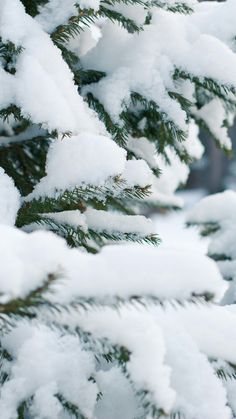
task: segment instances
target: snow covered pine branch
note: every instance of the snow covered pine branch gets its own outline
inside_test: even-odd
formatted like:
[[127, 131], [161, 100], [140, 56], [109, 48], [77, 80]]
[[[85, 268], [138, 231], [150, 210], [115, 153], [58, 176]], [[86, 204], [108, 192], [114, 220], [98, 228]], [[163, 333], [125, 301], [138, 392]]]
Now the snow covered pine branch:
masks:
[[[236, 339], [234, 310], [216, 304], [224, 297], [227, 286], [214, 262], [206, 257], [161, 250], [137, 244], [123, 245], [125, 240], [156, 245], [159, 241], [150, 220], [141, 215], [144, 207], [181, 208], [181, 201], [173, 193], [188, 178], [188, 163], [201, 157], [203, 148], [198, 138], [198, 126], [208, 130], [221, 148], [230, 152], [231, 145], [227, 130], [234, 118], [236, 101], [235, 0], [200, 3], [194, 0], [47, 0], [0, 0], [0, 325], [0, 417], [4, 419], [122, 419], [178, 418], [193, 419], [228, 419], [236, 417]], [[111, 243], [122, 241], [122, 245], [104, 246]]]

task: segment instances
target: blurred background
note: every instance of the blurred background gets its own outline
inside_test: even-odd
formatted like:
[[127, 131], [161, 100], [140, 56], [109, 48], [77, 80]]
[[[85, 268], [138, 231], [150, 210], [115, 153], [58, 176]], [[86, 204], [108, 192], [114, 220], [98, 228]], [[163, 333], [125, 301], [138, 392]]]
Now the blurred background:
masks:
[[191, 171], [187, 185], [187, 189], [196, 189], [200, 188], [204, 185], [207, 194], [217, 193], [225, 189], [231, 189], [236, 190], [236, 146], [235, 142], [236, 136], [236, 124], [229, 130], [232, 141], [233, 151], [231, 157], [226, 156], [223, 151], [218, 149], [210, 136], [204, 132], [200, 134], [202, 142], [205, 147], [205, 152], [202, 159], [191, 166]]

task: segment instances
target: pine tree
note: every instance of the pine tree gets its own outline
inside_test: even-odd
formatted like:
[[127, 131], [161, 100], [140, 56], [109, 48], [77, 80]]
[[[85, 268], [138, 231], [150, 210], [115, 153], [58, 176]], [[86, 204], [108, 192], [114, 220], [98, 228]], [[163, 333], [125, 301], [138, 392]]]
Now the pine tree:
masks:
[[[0, 409], [3, 419], [50, 418], [117, 418], [117, 411], [111, 409], [117, 398], [122, 417], [134, 418], [228, 418], [235, 409], [233, 399], [235, 385], [231, 383], [227, 396], [220, 379], [235, 378], [235, 343], [226, 351], [216, 344], [223, 332], [226, 339], [231, 339], [235, 315], [214, 304], [221, 297], [224, 287], [216, 267], [204, 258], [205, 278], [198, 278], [193, 274], [199, 262], [193, 258], [192, 274], [183, 270], [173, 277], [163, 254], [151, 248], [131, 246], [113, 246], [94, 256], [105, 244], [118, 241], [158, 244], [159, 240], [150, 221], [140, 214], [145, 207], [179, 207], [180, 203], [173, 193], [187, 179], [189, 163], [200, 157], [203, 151], [198, 135], [198, 126], [210, 131], [218, 146], [229, 152], [231, 147], [227, 131], [235, 112], [236, 62], [233, 40], [235, 35], [234, 20], [236, 9], [234, 1], [204, 6], [194, 1], [92, 0], [77, 1], [48, 0], [0, 0], [0, 115], [1, 119], [0, 156], [0, 195], [2, 204], [0, 215], [1, 228], [1, 339], [1, 386]], [[215, 334], [202, 340], [197, 328], [204, 330], [207, 336], [215, 327]], [[166, 265], [161, 278], [155, 278], [161, 270], [162, 257]], [[219, 29], [224, 14], [224, 31]], [[208, 25], [213, 19], [215, 27]]]

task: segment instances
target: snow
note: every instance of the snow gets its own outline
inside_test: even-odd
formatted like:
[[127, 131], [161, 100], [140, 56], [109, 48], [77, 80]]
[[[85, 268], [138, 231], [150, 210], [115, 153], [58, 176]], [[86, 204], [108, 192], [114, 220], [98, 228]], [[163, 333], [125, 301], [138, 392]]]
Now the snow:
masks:
[[[214, 294], [216, 299], [220, 298], [226, 289], [226, 285], [222, 280], [218, 270], [215, 265], [209, 258], [198, 255], [194, 257], [188, 253], [186, 254], [190, 262], [186, 267], [186, 255], [182, 251], [163, 249], [154, 249], [137, 245], [127, 245], [117, 246], [105, 247], [99, 255], [92, 256], [75, 252], [67, 262], [65, 260], [64, 270], [71, 281], [66, 283], [66, 287], [62, 284], [56, 287], [57, 291], [56, 300], [65, 303], [76, 297], [88, 297], [92, 295], [97, 298], [103, 301], [112, 301], [114, 294], [124, 299], [136, 295], [140, 295], [150, 297], [152, 296], [162, 300], [169, 299], [177, 299], [182, 300], [193, 297], [191, 295], [200, 295], [206, 292]], [[168, 270], [168, 265], [171, 257], [172, 263]], [[174, 268], [176, 275], [172, 276]], [[121, 261], [117, 266], [117, 260]]]
[[215, 223], [219, 230], [211, 235], [211, 241], [209, 245], [209, 253], [213, 255], [226, 255], [233, 259], [236, 259], [235, 244], [236, 218], [235, 212], [236, 206], [236, 192], [228, 190], [227, 191], [207, 197], [201, 201], [192, 209], [188, 215], [187, 220], [190, 223], [203, 225], [208, 224]]
[[188, 214], [187, 219], [189, 223], [198, 225], [201, 227], [212, 223], [216, 225], [217, 231], [211, 234], [210, 238], [211, 240], [208, 247], [208, 253], [214, 257], [218, 256], [221, 260], [217, 263], [221, 273], [226, 280], [229, 281], [229, 287], [222, 301], [222, 304], [230, 304], [236, 300], [236, 252], [235, 248], [236, 220], [236, 192], [229, 190], [227, 191], [207, 197], [200, 201]]
[[[66, 0], [66, 2], [63, 0], [49, 0], [46, 4], [42, 6], [37, 7], [40, 13], [36, 16], [36, 20], [41, 26], [44, 30], [50, 33], [54, 31], [59, 25], [67, 24], [69, 19], [73, 16], [78, 16], [78, 11], [76, 6], [76, 0]], [[81, 9], [86, 9], [93, 8], [96, 12], [99, 8], [100, 0], [81, 0], [77, 2], [77, 3]]]
[[[103, 312], [98, 311], [81, 315], [80, 324], [95, 335], [100, 337], [107, 336], [114, 342], [125, 345], [132, 350], [133, 356], [138, 357], [137, 350], [139, 334], [142, 333], [142, 341], [145, 341], [145, 348], [146, 356], [144, 361], [138, 358], [139, 362], [136, 366], [136, 382], [143, 369], [149, 369], [149, 363], [151, 359], [155, 371], [157, 359], [160, 361], [159, 354], [164, 348], [165, 356], [162, 360], [162, 368], [171, 367], [171, 372], [164, 377], [169, 377], [167, 384], [161, 376], [162, 381], [158, 383], [158, 390], [164, 391], [169, 401], [172, 411], [180, 409], [188, 418], [207, 419], [215, 419], [219, 413], [221, 418], [228, 419], [232, 417], [227, 402], [226, 392], [221, 381], [216, 377], [214, 369], [209, 362], [209, 358], [218, 358], [235, 363], [235, 338], [231, 333], [235, 319], [235, 315], [227, 312], [226, 308], [222, 307], [187, 305], [183, 307], [175, 307], [167, 306], [164, 310], [160, 307], [152, 307], [140, 309], [138, 314], [136, 309], [122, 308], [118, 314], [109, 308]], [[152, 341], [153, 335], [158, 336], [158, 330], [149, 334], [151, 328], [156, 326], [160, 328], [162, 339], [158, 344], [159, 348], [154, 357], [150, 351], [156, 343]], [[151, 386], [153, 376], [151, 372], [146, 377], [144, 389]], [[66, 316], [64, 320], [76, 324], [75, 320]], [[164, 405], [162, 400], [161, 407], [168, 409], [168, 405]], [[132, 356], [128, 368], [133, 365]], [[127, 341], [127, 328], [129, 328], [129, 337]], [[160, 372], [154, 377], [158, 381]], [[146, 326], [143, 331], [143, 322], [144, 318]], [[226, 345], [230, 338], [231, 345]]]
[[[35, 393], [35, 398], [30, 407], [30, 413], [40, 418], [54, 418], [61, 414], [61, 406], [54, 394], [60, 393], [71, 403], [78, 404], [87, 417], [94, 417], [95, 411], [98, 419], [119, 418], [118, 412], [124, 411], [124, 418], [131, 419], [137, 414], [138, 408], [134, 393], [140, 390], [149, 390], [151, 401], [167, 413], [179, 410], [191, 419], [215, 419], [219, 414], [222, 419], [231, 419], [231, 412], [227, 405], [229, 395], [234, 398], [235, 388], [227, 389], [214, 373], [214, 366], [208, 359], [217, 359], [236, 364], [236, 352], [234, 327], [236, 316], [233, 310], [213, 304], [194, 304], [186, 303], [182, 306], [167, 301], [175, 299], [184, 300], [205, 292], [214, 294], [215, 302], [221, 298], [226, 287], [214, 262], [205, 255], [207, 243], [199, 239], [195, 231], [183, 229], [184, 214], [157, 215], [154, 219], [157, 230], [163, 237], [163, 243], [159, 249], [136, 245], [107, 246], [97, 255], [86, 254], [77, 249], [72, 250], [67, 247], [64, 241], [51, 233], [42, 231], [27, 234], [8, 226], [0, 226], [0, 235], [5, 238], [1, 243], [0, 289], [2, 302], [21, 296], [42, 285], [49, 273], [58, 273], [60, 279], [52, 285], [52, 292], [45, 295], [46, 300], [67, 305], [78, 298], [94, 298], [102, 303], [113, 304], [115, 297], [126, 299], [131, 296], [154, 297], [166, 301], [164, 306], [150, 304], [144, 307], [138, 303], [131, 305], [121, 305], [118, 311], [109, 306], [98, 309], [67, 311], [56, 314], [44, 311], [37, 322], [22, 321], [1, 342], [13, 357], [10, 368], [10, 379], [3, 384], [0, 407], [6, 419], [14, 417], [18, 403]], [[75, 334], [69, 335], [50, 329], [42, 323], [47, 317], [71, 328], [79, 327], [92, 333], [93, 338], [105, 338], [115, 345], [125, 346], [131, 353], [126, 366], [130, 379], [123, 377], [116, 364], [96, 369], [91, 353], [83, 348]], [[200, 193], [187, 195], [189, 206], [200, 197]], [[97, 392], [102, 390], [103, 396], [96, 405]], [[97, 384], [87, 380], [91, 375], [95, 377]], [[77, 214], [75, 210], [71, 219], [76, 224]], [[4, 280], [11, 277], [11, 282]], [[122, 403], [121, 411], [118, 403]]]
[[[87, 87], [84, 92], [90, 91], [101, 101], [112, 117], [115, 122], [119, 123], [119, 116], [124, 107], [130, 105], [130, 95], [132, 91], [138, 92], [150, 100], [154, 100], [163, 112], [167, 114], [167, 120], [174, 121], [177, 126], [187, 132], [186, 115], [177, 103], [168, 96], [167, 92], [177, 90], [170, 77], [176, 67], [201, 78], [208, 77], [225, 84], [236, 86], [235, 71], [231, 70], [236, 68], [236, 57], [232, 50], [218, 38], [210, 34], [205, 26], [202, 29], [197, 19], [193, 19], [191, 15], [174, 14], [160, 9], [152, 9], [152, 23], [146, 26], [144, 31], [139, 34], [129, 34], [122, 28], [109, 23], [103, 25], [100, 39], [82, 58], [83, 65], [87, 68], [94, 68], [107, 72], [107, 76], [98, 82]], [[198, 17], [198, 12], [192, 14]], [[222, 58], [219, 62], [218, 56]]]
[[206, 192], [203, 190], [195, 190], [193, 191], [186, 191], [178, 192], [177, 197], [184, 202], [183, 208], [179, 211], [167, 211], [163, 214], [154, 214], [152, 218], [156, 228], [156, 230], [162, 239], [161, 248], [172, 250], [176, 250], [177, 249], [184, 254], [187, 250], [188, 251], [196, 255], [206, 255], [209, 242], [208, 238], [199, 237], [198, 230], [196, 227], [186, 228], [186, 217], [199, 202], [201, 200], [205, 199]]
[[0, 166], [0, 224], [13, 225], [15, 224], [17, 213], [20, 207], [20, 194], [15, 186], [13, 181], [4, 171]]
[[[132, 379], [140, 389], [146, 389], [151, 390], [155, 403], [165, 411], [169, 411], [173, 402], [174, 396], [173, 390], [169, 388], [170, 374], [170, 369], [164, 364], [165, 348], [162, 333], [157, 324], [152, 320], [148, 314], [142, 313], [143, 314], [128, 312], [124, 310], [121, 319], [117, 312], [110, 311], [109, 316], [109, 321], [107, 321], [107, 315], [106, 311], [99, 316], [99, 322], [95, 321], [95, 313], [82, 318], [83, 327], [92, 332], [95, 336], [102, 337], [108, 336], [113, 343], [118, 343], [132, 351], [127, 367]], [[146, 345], [143, 345], [143, 339], [145, 339]]]
[[0, 63], [0, 81], [1, 85], [0, 98], [0, 102], [1, 108], [3, 108], [7, 107], [12, 103], [14, 99], [14, 95], [13, 91], [14, 87], [14, 80], [13, 76], [4, 71]]
[[166, 149], [166, 154], [169, 160], [169, 163], [167, 163], [165, 157], [161, 155], [157, 155], [157, 165], [161, 173], [161, 177], [153, 179], [153, 194], [147, 198], [147, 201], [154, 202], [160, 202], [164, 201], [164, 206], [170, 199], [170, 202], [173, 206], [176, 203], [181, 205], [181, 201], [173, 195], [174, 193], [181, 184], [185, 184], [189, 174], [189, 169], [187, 165], [180, 161], [179, 157], [167, 146]]
[[[236, 61], [235, 54], [231, 51], [229, 47], [221, 42], [221, 41], [210, 35], [205, 34], [201, 34], [197, 40], [192, 44], [191, 49], [188, 50], [186, 56], [181, 57], [183, 61], [187, 60], [186, 70], [200, 77], [204, 74], [205, 77], [209, 77], [219, 81], [219, 82], [231, 85], [236, 87], [236, 77], [234, 71], [232, 74], [231, 67], [235, 69]], [[219, 56], [223, 57], [225, 58], [219, 61]], [[179, 62], [180, 66], [181, 62]]]
[[84, 214], [83, 214], [78, 210], [71, 210], [67, 211], [62, 211], [58, 213], [44, 213], [43, 216], [47, 218], [50, 218], [58, 223], [65, 224], [67, 224], [75, 228], [79, 228], [86, 232], [87, 230], [86, 218]]
[[78, 228], [86, 232], [90, 229], [96, 232], [103, 232], [113, 234], [122, 237], [122, 234], [132, 234], [140, 236], [140, 239], [154, 233], [152, 221], [143, 216], [132, 216], [120, 214], [115, 212], [100, 210], [96, 210], [92, 208], [88, 208], [83, 214], [78, 210], [63, 211], [59, 213], [44, 213], [43, 216], [56, 221], [56, 222], [69, 225], [77, 229]]
[[200, 223], [217, 222], [221, 222], [227, 219], [234, 220], [236, 216], [235, 212], [236, 202], [236, 192], [228, 190], [227, 191], [210, 196], [205, 198], [195, 205], [193, 209], [189, 213], [187, 217], [187, 222], [192, 223]]
[[118, 233], [138, 234], [140, 237], [144, 237], [153, 234], [153, 226], [151, 220], [143, 216], [123, 215], [113, 212], [106, 211], [100, 210], [96, 210], [92, 208], [88, 208], [85, 213], [86, 220], [89, 228], [95, 231], [99, 232]]
[[22, 3], [18, 0], [9, 0], [8, 2], [0, 1], [0, 34], [3, 41], [11, 41], [17, 46], [22, 46], [23, 49], [17, 60], [15, 76], [11, 76], [1, 69], [0, 76], [3, 80], [4, 92], [3, 101], [0, 102], [1, 108], [13, 102], [21, 108], [24, 116], [31, 118], [33, 122], [42, 124], [51, 131], [56, 129], [62, 132], [66, 132], [70, 131], [76, 133], [86, 130], [90, 132], [104, 132], [103, 125], [85, 103], [78, 93], [74, 83], [72, 74], [65, 62], [62, 58], [61, 53], [54, 45], [50, 39], [49, 35], [41, 29], [40, 25], [25, 12]]
[[[0, 404], [1, 414], [4, 419], [11, 419], [17, 417], [17, 410], [19, 403], [30, 398], [35, 393], [37, 397], [30, 413], [40, 418], [57, 418], [61, 408], [55, 395], [58, 393], [64, 396], [67, 401], [79, 405], [83, 414], [91, 418], [96, 400], [98, 390], [96, 384], [89, 380], [90, 377], [94, 370], [94, 362], [92, 357], [89, 353], [82, 350], [78, 339], [74, 336], [64, 336], [43, 325], [36, 327], [32, 324], [21, 323], [8, 335], [3, 338], [3, 345], [14, 358], [10, 379], [2, 385]], [[14, 345], [17, 338], [18, 345]]]
[[39, 23], [44, 30], [50, 33], [52, 32], [60, 25], [66, 24], [70, 17], [77, 15], [77, 11], [75, 3], [75, 0], [67, 0], [66, 2], [62, 0], [49, 0], [46, 4], [42, 6], [42, 5], [38, 7], [39, 14], [37, 15], [35, 20]]
[[186, 129], [186, 115], [181, 109], [178, 103], [170, 98], [166, 92], [166, 87], [174, 89], [170, 74], [173, 70], [173, 66], [167, 56], [161, 56], [159, 49], [159, 37], [156, 26], [150, 25], [140, 34], [128, 34], [123, 28], [107, 23], [103, 28], [101, 38], [95, 47], [90, 50], [82, 59], [83, 63], [86, 68], [96, 68], [102, 71], [106, 71], [109, 74], [99, 82], [95, 84], [90, 85], [84, 92], [89, 90], [101, 101], [112, 117], [117, 123], [124, 104], [129, 105], [131, 91], [137, 92], [144, 96], [149, 100], [153, 100], [159, 105], [161, 110], [167, 114], [167, 119], [174, 120], [177, 125], [182, 129]]
[[[61, 239], [51, 233], [38, 231], [29, 235], [9, 226], [0, 225], [0, 234], [1, 238], [0, 245], [1, 260], [5, 262], [1, 266], [0, 283], [1, 301], [3, 302], [7, 300], [26, 296], [29, 292], [43, 284], [49, 275], [53, 273], [58, 274], [61, 269], [61, 263], [66, 247], [65, 242]], [[10, 278], [10, 281], [6, 281], [6, 278]]]
[[103, 396], [98, 402], [97, 406], [95, 410], [95, 414], [98, 419], [120, 419], [122, 416], [122, 419], [128, 419], [138, 417], [139, 411], [131, 385], [127, 379], [122, 373], [120, 369], [116, 366], [108, 370], [104, 371], [99, 371], [96, 376], [97, 381], [103, 395]]
[[201, 109], [196, 112], [196, 116], [201, 118], [205, 122], [213, 136], [217, 139], [221, 146], [230, 151], [232, 147], [231, 140], [228, 135], [227, 128], [223, 126], [223, 121], [226, 120], [226, 113], [222, 103], [219, 99], [216, 98], [211, 101], [203, 106]]
[[148, 141], [145, 137], [135, 138], [130, 137], [128, 141], [128, 145], [127, 146], [130, 151], [134, 152], [136, 156], [141, 158], [145, 160], [151, 168], [157, 168], [158, 163], [156, 155], [156, 149], [155, 145]]
[[[170, 13], [162, 9], [152, 10], [153, 17], [150, 25], [146, 25], [144, 31], [139, 34], [130, 34], [123, 28], [103, 20], [91, 24], [85, 31], [70, 41], [68, 45], [78, 56], [82, 55], [82, 63], [85, 67], [104, 71], [108, 74], [98, 83], [90, 85], [84, 92], [92, 91], [105, 107], [116, 122], [122, 126], [119, 116], [124, 107], [130, 105], [130, 93], [135, 90], [150, 100], [154, 100], [166, 116], [166, 121], [174, 121], [177, 126], [189, 133], [187, 141], [175, 147], [189, 149], [193, 158], [199, 158], [203, 151], [197, 138], [198, 133], [193, 121], [187, 123], [186, 115], [177, 102], [169, 97], [168, 91], [178, 92], [182, 85], [176, 85], [172, 79], [172, 74], [176, 66], [197, 75], [213, 77], [228, 84], [236, 84], [231, 75], [236, 73], [232, 70], [235, 66], [235, 56], [228, 46], [207, 29], [205, 24], [200, 24], [201, 16], [208, 21], [215, 8], [209, 7], [207, 18], [200, 6], [196, 6], [196, 13], [187, 16]], [[87, 106], [77, 91], [72, 74], [62, 58], [60, 52], [51, 41], [47, 32], [53, 31], [55, 27], [66, 22], [75, 11], [75, 6], [73, 1], [50, 0], [46, 5], [38, 7], [40, 12], [34, 20], [26, 14], [22, 5], [18, 0], [11, 0], [7, 3], [1, 2], [1, 35], [4, 40], [10, 40], [18, 46], [24, 46], [16, 61], [16, 75], [7, 74], [1, 67], [4, 90], [1, 106], [6, 106], [12, 102], [21, 107], [24, 116], [29, 117], [49, 130], [57, 129], [61, 132], [69, 131], [74, 134], [87, 133], [107, 135], [104, 126]], [[130, 165], [139, 164], [139, 170], [136, 170], [136, 178], [141, 186], [141, 173], [145, 175], [149, 184], [153, 183], [153, 197], [148, 200], [165, 205], [181, 205], [180, 201], [174, 197], [174, 191], [181, 183], [185, 182], [188, 175], [187, 166], [179, 162], [176, 156], [170, 157], [171, 165], [167, 166], [160, 156], [154, 156], [153, 144], [144, 145], [146, 140], [136, 142], [131, 137], [128, 147], [139, 157], [143, 158], [153, 168], [163, 167], [164, 174], [160, 180], [151, 179], [150, 172], [144, 170], [145, 163], [127, 163]], [[216, 133], [224, 147], [229, 148], [229, 140], [224, 129], [221, 125], [223, 121], [223, 110], [218, 100], [217, 110], [219, 121]], [[140, 6], [115, 5], [114, 10], [124, 10], [125, 14], [141, 22]], [[100, 1], [90, 1], [79, 2], [81, 7], [91, 7], [97, 10]], [[211, 46], [211, 57], [206, 53], [207, 60], [203, 60], [202, 55], [209, 42]], [[233, 6], [231, 1], [228, 7], [224, 6], [224, 12], [228, 19]], [[135, 170], [129, 170], [128, 176], [134, 181]], [[173, 48], [173, 38], [179, 46]], [[42, 194], [48, 189], [43, 184]], [[205, 113], [205, 106], [198, 112]], [[180, 173], [180, 179], [175, 176], [176, 172]], [[191, 90], [190, 84], [184, 94]], [[218, 55], [224, 57], [219, 62]], [[13, 7], [15, 13], [10, 13]], [[53, 188], [50, 184], [48, 191]], [[39, 100], [33, 100], [37, 96]]]
[[[163, 244], [158, 249], [147, 246], [135, 245], [116, 245], [104, 247], [100, 254], [94, 255], [83, 253], [79, 250], [72, 250], [67, 248], [64, 241], [51, 233], [42, 231], [27, 234], [6, 226], [1, 226], [1, 236], [5, 238], [1, 246], [1, 252], [3, 263], [1, 267], [1, 277], [0, 290], [6, 300], [18, 296], [23, 297], [37, 286], [41, 286], [49, 274], [54, 273], [67, 280], [54, 285], [55, 291], [49, 298], [65, 304], [74, 299], [81, 297], [88, 298], [92, 296], [105, 301], [112, 300], [116, 296], [126, 299], [135, 295], [146, 296], [152, 296], [162, 300], [171, 299], [187, 300], [194, 295], [201, 295], [206, 292], [212, 294], [217, 301], [221, 298], [226, 288], [225, 283], [222, 279], [214, 262], [204, 255], [205, 245], [196, 240], [197, 234], [189, 231], [185, 232], [182, 227], [174, 231], [173, 226], [180, 224], [179, 218], [168, 218], [163, 221], [156, 220], [157, 230], [163, 238]], [[103, 228], [109, 231], [109, 217], [107, 223]], [[4, 281], [5, 277], [11, 277], [11, 282]], [[163, 234], [163, 230], [170, 234], [169, 238]], [[75, 218], [77, 214], [72, 214], [72, 222]], [[147, 229], [143, 234], [148, 234]], [[172, 261], [171, 266], [168, 260]], [[117, 265], [117, 260], [121, 261]]]
[[[184, 184], [188, 178], [189, 170], [187, 165], [180, 161], [179, 157], [173, 152], [171, 148], [167, 146], [165, 150], [169, 162], [167, 163], [164, 157], [156, 152], [155, 145], [147, 140], [144, 136], [140, 138], [130, 138], [128, 144], [128, 149], [134, 152], [136, 156], [145, 160], [151, 168], [160, 170], [161, 174], [159, 178], [152, 176], [149, 182], [152, 186], [152, 194], [145, 200], [148, 202], [165, 206], [173, 206], [180, 207], [182, 206], [182, 202], [174, 193], [178, 187]], [[189, 153], [193, 160], [201, 158], [205, 149], [198, 138], [199, 130], [194, 121], [191, 121], [189, 125], [189, 130], [187, 138], [183, 144], [184, 149]]]
[[229, 45], [233, 50], [234, 48], [235, 26], [235, 21], [236, 5], [234, 0], [228, 0], [220, 4], [217, 2], [211, 2], [209, 1], [201, 3], [196, 3], [195, 10], [197, 13], [192, 14], [191, 19], [194, 23], [194, 24], [198, 26], [202, 32], [208, 33], [216, 37]]
[[[221, 229], [212, 236], [212, 242], [199, 240], [195, 231], [183, 229], [184, 213], [154, 216], [157, 233], [164, 239], [159, 248], [137, 245], [105, 246], [99, 254], [93, 255], [79, 249], [70, 249], [64, 240], [47, 231], [23, 232], [13, 226], [22, 200], [13, 182], [0, 167], [0, 305], [3, 312], [6, 303], [25, 298], [34, 290], [41, 288], [49, 278], [55, 279], [43, 297], [48, 304], [38, 307], [36, 318], [21, 320], [14, 316], [14, 326], [1, 334], [1, 347], [10, 353], [12, 361], [2, 359], [1, 372], [7, 372], [9, 378], [1, 383], [0, 412], [3, 419], [15, 419], [18, 415], [17, 409], [23, 401], [30, 400], [28, 415], [40, 419], [66, 419], [70, 416], [63, 411], [56, 394], [60, 394], [69, 402], [79, 406], [83, 415], [89, 419], [131, 419], [144, 416], [136, 392], [148, 391], [146, 398], [164, 411], [165, 417], [179, 411], [188, 419], [231, 419], [229, 400], [235, 400], [236, 388], [220, 381], [214, 371], [218, 365], [236, 364], [236, 309], [217, 304], [235, 301], [236, 289], [235, 215], [236, 193], [232, 191], [205, 199], [195, 207], [187, 218], [189, 222], [200, 224], [215, 222]], [[81, 68], [105, 71], [106, 75], [99, 82], [86, 86], [79, 95], [72, 73], [62, 57], [61, 52], [52, 42], [50, 35], [59, 25], [65, 24], [76, 11], [75, 1], [50, 0], [39, 8], [39, 14], [34, 19], [27, 14], [20, 0], [0, 0], [0, 36], [3, 42], [11, 42], [23, 49], [15, 60], [15, 74], [6, 73], [3, 58], [0, 64], [0, 110], [12, 103], [21, 108], [22, 115], [33, 123], [25, 133], [14, 135], [12, 121], [5, 127], [10, 138], [5, 142], [4, 131], [0, 139], [1, 145], [30, 138], [32, 133], [58, 130], [58, 140], [52, 140], [47, 157], [45, 176], [25, 200], [57, 196], [66, 190], [89, 187], [111, 189], [121, 181], [120, 191], [126, 188], [151, 186], [153, 194], [146, 202], [153, 204], [182, 206], [182, 194], [175, 195], [176, 189], [187, 180], [189, 169], [172, 148], [180, 152], [187, 150], [192, 159], [199, 159], [203, 152], [196, 124], [168, 93], [179, 93], [193, 102], [191, 114], [204, 120], [222, 145], [229, 150], [230, 144], [223, 122], [227, 114], [220, 99], [213, 99], [197, 111], [193, 83], [184, 81], [174, 81], [172, 76], [176, 68], [201, 78], [207, 77], [236, 88], [236, 56], [232, 39], [235, 35], [235, 0], [229, 0], [220, 5], [215, 2], [202, 4], [191, 0], [183, 2], [193, 6], [195, 13], [186, 15], [166, 11], [167, 7], [151, 9], [152, 19], [139, 34], [129, 32], [119, 25], [100, 18], [64, 46], [77, 54]], [[83, 98], [91, 91], [109, 113], [113, 121], [123, 128], [121, 113], [131, 107], [134, 113], [141, 109], [141, 105], [131, 105], [131, 94], [136, 91], [148, 101], [154, 101], [166, 122], [170, 122], [186, 133], [186, 141], [165, 147], [166, 158], [156, 152], [155, 145], [146, 138], [129, 137], [127, 147], [138, 159], [127, 160], [127, 152], [113, 141], [95, 112], [91, 111]], [[123, 237], [128, 232], [142, 238], [154, 233], [153, 222], [141, 215], [122, 215], [111, 208], [107, 211], [87, 206], [82, 214], [79, 210], [41, 214], [58, 222], [85, 231], [106, 232]], [[125, 376], [116, 361], [109, 364], [97, 360], [87, 341], [78, 337], [82, 330], [88, 331], [102, 352], [101, 341], [126, 348], [130, 353]], [[141, 25], [146, 13], [140, 5], [108, 5]], [[226, 252], [232, 259], [215, 264], [207, 255], [207, 247], [210, 254]], [[80, 0], [79, 7], [99, 9], [100, 0]], [[162, 175], [156, 180], [151, 169], [161, 169]], [[223, 279], [221, 273], [233, 279], [230, 287]], [[145, 132], [145, 117], [138, 125]], [[164, 6], [177, 4], [176, 0], [169, 0]], [[212, 302], [205, 303], [203, 296], [212, 297]], [[100, 390], [103, 398], [96, 402]], [[48, 308], [57, 303], [55, 311]]]
[[210, 305], [205, 307], [200, 308], [196, 306], [189, 307], [188, 310], [179, 310], [176, 316], [184, 326], [189, 334], [192, 336], [197, 343], [200, 350], [205, 353], [211, 358], [222, 358], [235, 365], [236, 356], [235, 355], [235, 348], [228, 344], [229, 340], [235, 342], [236, 337], [233, 325], [236, 317], [224, 307]]
[[128, 186], [131, 187], [138, 185], [141, 187], [145, 187], [152, 184], [152, 172], [145, 161], [140, 159], [141, 160], [128, 160], [126, 163], [125, 169], [123, 175], [125, 179]]
[[162, 316], [161, 322], [165, 340], [166, 348], [166, 363], [171, 366], [171, 385], [176, 391], [177, 395], [174, 408], [175, 411], [181, 411], [187, 418], [206, 419], [215, 419], [216, 415], [222, 418], [231, 418], [230, 409], [226, 406], [227, 402], [226, 393], [221, 382], [217, 378], [213, 369], [209, 363], [206, 354], [200, 352], [196, 343], [193, 339], [190, 334], [186, 333], [181, 323], [175, 320], [174, 315], [171, 320], [166, 316]]
[[[40, 196], [53, 196], [56, 190], [63, 191], [67, 189], [71, 190], [79, 186], [88, 185], [101, 186], [112, 177], [122, 174], [125, 168], [126, 154], [125, 150], [119, 147], [108, 137], [95, 135], [86, 133], [83, 133], [77, 136], [54, 141], [49, 150], [47, 157], [46, 169], [47, 173], [36, 186], [30, 197], [33, 198]], [[61, 170], [58, 172], [58, 167]]]
[[193, 160], [199, 160], [203, 155], [204, 151], [204, 147], [202, 143], [200, 141], [198, 136], [199, 134], [199, 129], [195, 122], [192, 119], [189, 125], [188, 135], [184, 143], [184, 147], [187, 151]]

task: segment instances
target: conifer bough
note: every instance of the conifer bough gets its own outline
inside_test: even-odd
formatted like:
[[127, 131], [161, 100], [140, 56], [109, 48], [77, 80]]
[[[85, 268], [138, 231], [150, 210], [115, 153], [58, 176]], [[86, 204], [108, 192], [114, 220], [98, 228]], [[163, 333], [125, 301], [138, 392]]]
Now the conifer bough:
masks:
[[[227, 129], [233, 123], [236, 102], [235, 1], [200, 3], [196, 0], [66, 0], [0, 0], [0, 323], [0, 416], [4, 419], [121, 419], [179, 418], [192, 419], [229, 419], [235, 416], [236, 314], [219, 304], [227, 288], [214, 262], [204, 256], [156, 248], [160, 240], [151, 221], [142, 214], [151, 208], [179, 208], [182, 204], [174, 192], [187, 181], [190, 163], [202, 157], [203, 147], [198, 137], [200, 127], [210, 132], [217, 145], [229, 153], [232, 148]], [[206, 219], [206, 233], [218, 230], [218, 220]], [[234, 255], [214, 250], [213, 259], [228, 261]], [[188, 222], [205, 223], [205, 219], [193, 219]]]

